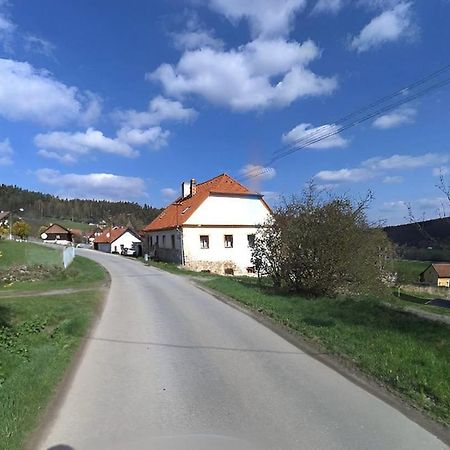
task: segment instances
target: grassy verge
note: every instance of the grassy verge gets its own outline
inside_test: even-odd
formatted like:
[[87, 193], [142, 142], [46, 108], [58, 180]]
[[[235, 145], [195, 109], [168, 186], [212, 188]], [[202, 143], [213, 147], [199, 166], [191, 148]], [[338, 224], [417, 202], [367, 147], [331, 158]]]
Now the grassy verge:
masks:
[[[266, 286], [260, 286], [256, 279], [246, 277], [236, 278], [202, 274], [200, 283], [234, 299], [251, 309], [270, 317], [329, 352], [343, 358], [362, 371], [398, 393], [409, 402], [427, 413], [436, 420], [448, 426], [450, 425], [450, 327], [423, 319], [401, 310], [400, 301], [392, 300], [392, 306], [378, 300], [345, 298], [337, 299], [321, 298], [309, 299], [296, 295], [285, 295], [274, 292]], [[167, 263], [151, 263], [156, 267], [183, 275], [194, 274]], [[194, 273], [196, 278], [201, 274]]]
[[[0, 298], [0, 449], [14, 450], [22, 448], [24, 441], [37, 424], [41, 413], [48, 404], [52, 394], [79, 346], [98, 308], [102, 294], [99, 288], [92, 291], [50, 296], [28, 297], [20, 297]], [[94, 263], [78, 256], [72, 264], [82, 271], [76, 273], [71, 280], [68, 274], [66, 280], [51, 282], [52, 289], [60, 289], [71, 285], [76, 278], [79, 287], [94, 287], [105, 280], [105, 272]]]
[[52, 248], [48, 248], [43, 246], [27, 242], [19, 242], [4, 240], [0, 240], [0, 269], [7, 268], [16, 265], [32, 265], [57, 266], [62, 267], [63, 262], [61, 252]]

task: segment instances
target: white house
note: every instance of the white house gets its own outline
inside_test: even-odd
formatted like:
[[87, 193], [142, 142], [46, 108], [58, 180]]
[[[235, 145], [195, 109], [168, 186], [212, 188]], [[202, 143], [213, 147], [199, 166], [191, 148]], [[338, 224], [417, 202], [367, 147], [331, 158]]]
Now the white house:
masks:
[[95, 237], [94, 242], [94, 249], [97, 250], [108, 253], [121, 253], [126, 249], [136, 249], [138, 255], [139, 254], [139, 250], [143, 240], [133, 231], [128, 228], [115, 226], [106, 228], [102, 233]]
[[178, 263], [196, 271], [208, 271], [224, 274], [250, 274], [255, 272], [251, 262], [251, 251], [258, 226], [264, 223], [271, 216], [271, 211], [261, 194], [252, 192], [226, 174], [222, 174], [212, 179], [199, 184], [193, 180], [183, 183], [181, 196], [171, 204], [154, 220], [142, 230], [145, 234], [146, 244], [151, 256], [160, 260]]

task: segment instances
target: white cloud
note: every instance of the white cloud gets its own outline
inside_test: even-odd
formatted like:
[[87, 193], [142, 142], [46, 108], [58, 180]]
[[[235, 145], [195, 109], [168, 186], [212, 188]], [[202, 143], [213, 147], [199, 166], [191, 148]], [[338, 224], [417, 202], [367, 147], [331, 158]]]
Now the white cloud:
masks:
[[248, 20], [253, 36], [261, 36], [270, 37], [284, 35], [288, 34], [296, 14], [304, 8], [307, 0], [209, 0], [210, 8], [224, 15], [233, 22], [237, 22], [244, 18]]
[[0, 141], [0, 166], [4, 166], [12, 164], [12, 160], [13, 150], [10, 144], [10, 143], [9, 139], [5, 139], [2, 141]]
[[84, 122], [88, 120], [93, 121], [99, 111], [97, 102], [93, 112], [92, 107], [94, 101], [91, 93], [82, 93], [75, 87], [70, 87], [54, 79], [48, 71], [34, 68], [29, 63], [0, 58], [0, 115], [10, 120], [27, 120], [44, 125], [53, 126], [69, 122]]
[[346, 2], [344, 1], [346, 0], [318, 0], [313, 9], [313, 13], [332, 13], [334, 14], [341, 10]]
[[132, 146], [138, 146], [149, 145], [153, 148], [158, 149], [167, 145], [167, 141], [170, 134], [169, 130], [164, 130], [158, 126], [157, 126], [146, 129], [124, 127], [117, 131], [118, 140]]
[[71, 165], [76, 163], [77, 162], [77, 158], [76, 157], [69, 153], [59, 153], [56, 151], [49, 151], [44, 149], [40, 149], [37, 153], [41, 156], [48, 159], [54, 159], [63, 164], [67, 165]]
[[382, 129], [388, 129], [396, 127], [404, 124], [413, 123], [417, 112], [416, 108], [408, 107], [402, 107], [386, 114], [381, 116], [374, 120], [373, 125], [375, 128]]
[[54, 186], [58, 195], [67, 198], [90, 198], [112, 200], [124, 200], [139, 199], [146, 196], [145, 187], [145, 183], [141, 178], [135, 177], [128, 177], [105, 173], [76, 174], [72, 173], [67, 174], [63, 174], [58, 171], [47, 169], [40, 169], [36, 173], [39, 182], [47, 185]]
[[[5, 12], [0, 11], [0, 48], [4, 48], [2, 50], [8, 53], [12, 52], [12, 43], [15, 31], [16, 31], [16, 26], [9, 18]], [[0, 9], [3, 5], [0, 1]]]
[[412, 169], [446, 163], [450, 158], [446, 155], [431, 153], [426, 153], [426, 154], [417, 156], [407, 155], [399, 155], [397, 154], [387, 158], [383, 158], [379, 157], [371, 158], [363, 162], [362, 165], [373, 170], [384, 170], [407, 169]]
[[214, 37], [211, 31], [204, 30], [200, 29], [201, 30], [188, 30], [178, 33], [173, 33], [173, 38], [175, 47], [180, 50], [192, 50], [206, 47], [210, 47], [216, 49], [222, 49], [224, 46], [224, 42], [220, 39]]
[[54, 57], [54, 51], [56, 47], [49, 41], [40, 37], [28, 34], [23, 37], [25, 50], [36, 53], [41, 54], [48, 57]]
[[447, 167], [435, 167], [437, 168], [433, 168], [432, 172], [433, 176], [438, 176], [438, 177], [447, 175], [450, 173], [450, 169]]
[[388, 10], [384, 11], [365, 26], [358, 35], [353, 38], [351, 42], [351, 47], [359, 52], [363, 52], [375, 48], [377, 48], [386, 43], [393, 42], [403, 39], [410, 39], [414, 37], [417, 31], [416, 26], [412, 23], [411, 2], [400, 2], [395, 6]]
[[386, 184], [399, 184], [403, 182], [404, 180], [405, 179], [401, 176], [386, 176], [385, 178], [384, 176], [383, 183]]
[[197, 116], [197, 112], [192, 108], [185, 108], [180, 101], [171, 100], [161, 96], [157, 96], [151, 100], [147, 111], [138, 111], [133, 109], [125, 110], [118, 110], [113, 113], [114, 118], [124, 126], [127, 126], [133, 128], [142, 128], [157, 125], [165, 121], [173, 121], [184, 122], [194, 120]]
[[89, 127], [85, 132], [63, 132], [57, 131], [44, 134], [39, 134], [34, 138], [34, 142], [39, 149], [39, 154], [42, 156], [58, 159], [62, 162], [74, 162], [80, 157], [95, 151], [129, 157], [134, 157], [138, 155], [138, 152], [132, 149], [127, 143], [120, 140], [106, 137], [102, 132]]
[[[337, 133], [338, 127], [334, 124], [328, 124], [317, 127], [313, 127], [312, 124], [305, 123], [301, 123], [288, 132], [282, 135], [282, 141], [287, 144], [295, 144], [300, 145], [307, 142], [332, 133]], [[349, 142], [339, 134], [335, 134], [325, 139], [311, 144], [307, 148], [323, 149], [330, 148], [340, 148], [345, 147]]]
[[172, 188], [163, 188], [162, 190], [161, 188], [161, 193], [164, 198], [168, 200], [171, 200], [176, 199], [179, 193], [178, 191]]
[[261, 165], [248, 164], [239, 170], [239, 172], [242, 176], [252, 178], [259, 180], [268, 180], [273, 179], [276, 175], [276, 170], [272, 167], [265, 167]]
[[235, 49], [224, 51], [208, 48], [204, 48], [192, 51], [186, 51], [176, 65], [162, 64], [153, 73], [147, 74], [148, 79], [161, 82], [166, 93], [172, 96], [179, 97], [190, 94], [199, 95], [214, 104], [227, 106], [234, 110], [244, 111], [275, 106], [279, 107], [288, 105], [300, 97], [329, 94], [338, 86], [335, 77], [322, 77], [305, 68], [310, 62], [320, 57], [321, 53], [317, 46], [310, 39], [302, 44], [295, 42], [288, 42], [282, 39], [263, 40], [257, 39]]
[[[314, 177], [321, 181], [328, 182], [357, 182], [366, 181], [384, 175], [385, 171], [396, 170], [405, 170], [425, 167], [447, 162], [449, 158], [445, 155], [430, 153], [418, 156], [404, 155], [396, 155], [386, 158], [376, 157], [363, 161], [359, 167], [353, 168], [345, 168], [337, 170], [326, 170], [318, 172]], [[400, 182], [402, 177], [395, 176], [385, 177], [383, 182], [387, 183]]]
[[343, 168], [345, 169], [333, 170], [324, 170], [317, 173], [314, 178], [324, 182], [336, 183], [345, 182], [357, 182], [369, 180], [375, 176], [372, 172], [366, 169], [362, 168], [357, 168], [351, 169]]

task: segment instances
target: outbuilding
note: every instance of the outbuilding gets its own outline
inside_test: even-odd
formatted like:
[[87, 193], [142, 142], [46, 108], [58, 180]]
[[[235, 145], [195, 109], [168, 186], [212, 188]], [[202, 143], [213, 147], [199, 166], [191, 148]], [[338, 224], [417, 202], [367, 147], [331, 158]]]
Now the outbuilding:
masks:
[[420, 282], [429, 284], [430, 286], [445, 287], [450, 288], [450, 263], [431, 263], [420, 275]]

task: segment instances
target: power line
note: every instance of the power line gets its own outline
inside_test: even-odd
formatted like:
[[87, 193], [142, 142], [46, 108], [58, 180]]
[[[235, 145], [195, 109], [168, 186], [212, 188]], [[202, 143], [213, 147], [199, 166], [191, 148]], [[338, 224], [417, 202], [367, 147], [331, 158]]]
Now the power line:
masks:
[[[329, 138], [366, 121], [380, 116], [388, 112], [426, 95], [447, 85], [450, 83], [450, 77], [439, 79], [438, 77], [450, 70], [450, 64], [443, 67], [412, 83], [407, 86], [381, 98], [364, 107], [357, 110], [333, 122], [332, 128], [324, 126], [314, 130], [297, 139], [290, 144], [279, 149], [273, 152], [272, 156], [263, 166], [271, 165], [275, 162], [295, 152], [310, 146], [325, 139]], [[270, 168], [265, 167], [262, 169], [256, 168], [249, 171], [243, 175], [240, 179], [247, 179], [259, 176], [270, 171]]]

